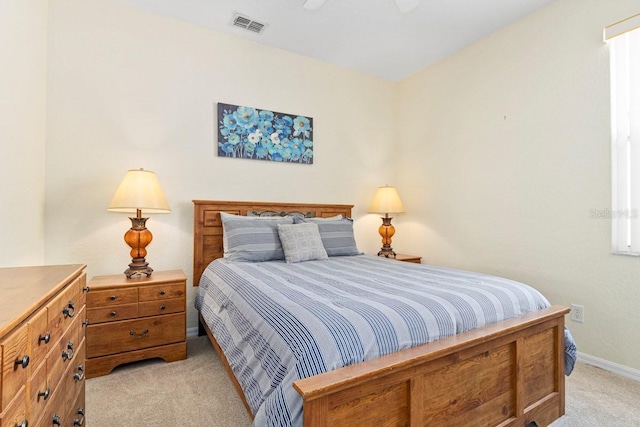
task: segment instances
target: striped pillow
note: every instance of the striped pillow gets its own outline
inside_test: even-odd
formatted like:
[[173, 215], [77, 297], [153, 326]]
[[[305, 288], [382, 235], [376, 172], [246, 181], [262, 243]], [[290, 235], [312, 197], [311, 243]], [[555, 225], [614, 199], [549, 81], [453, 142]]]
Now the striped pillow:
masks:
[[293, 263], [312, 260], [327, 260], [328, 257], [320, 236], [318, 226], [313, 223], [300, 223], [298, 224], [277, 224], [278, 232], [284, 252], [285, 259], [287, 263]]
[[356, 244], [353, 229], [353, 220], [349, 218], [308, 218], [294, 217], [294, 223], [314, 223], [318, 225], [320, 236], [325, 249], [329, 257], [334, 256], [344, 256], [359, 255], [363, 253], [358, 250]]
[[284, 259], [284, 252], [278, 234], [277, 228], [278, 224], [293, 224], [293, 217], [270, 217], [266, 218], [241, 216], [220, 212], [223, 229], [223, 240], [224, 258], [233, 261], [241, 261], [258, 262]]

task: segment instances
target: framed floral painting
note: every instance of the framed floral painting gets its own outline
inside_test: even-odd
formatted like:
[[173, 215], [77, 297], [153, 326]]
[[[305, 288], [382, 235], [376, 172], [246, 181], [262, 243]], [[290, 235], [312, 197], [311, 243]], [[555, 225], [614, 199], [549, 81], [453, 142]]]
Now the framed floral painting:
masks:
[[236, 158], [307, 164], [313, 164], [314, 151], [313, 134], [313, 118], [294, 114], [281, 113], [252, 107], [218, 103], [217, 107], [218, 123], [218, 156]]

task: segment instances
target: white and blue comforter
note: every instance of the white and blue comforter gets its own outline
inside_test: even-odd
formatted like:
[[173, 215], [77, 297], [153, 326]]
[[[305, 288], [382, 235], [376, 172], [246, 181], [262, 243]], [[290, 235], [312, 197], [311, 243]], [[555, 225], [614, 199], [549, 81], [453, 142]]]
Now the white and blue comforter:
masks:
[[[361, 256], [333, 257], [326, 261], [310, 261], [294, 264], [277, 261], [254, 263], [217, 260], [211, 263], [203, 274], [195, 304], [222, 348], [254, 414], [254, 426], [302, 426], [302, 399], [291, 385], [297, 380], [456, 334], [550, 306], [546, 298], [529, 286], [510, 280], [481, 274], [395, 261], [372, 256]], [[569, 334], [567, 344], [567, 373], [571, 370], [575, 357], [575, 346]]]

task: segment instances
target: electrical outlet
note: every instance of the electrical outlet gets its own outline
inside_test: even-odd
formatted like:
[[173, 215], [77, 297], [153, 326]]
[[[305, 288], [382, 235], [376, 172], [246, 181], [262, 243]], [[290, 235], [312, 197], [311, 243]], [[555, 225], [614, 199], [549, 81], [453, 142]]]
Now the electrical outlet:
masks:
[[584, 306], [572, 304], [571, 307], [570, 319], [573, 321], [579, 322], [580, 323], [584, 323]]

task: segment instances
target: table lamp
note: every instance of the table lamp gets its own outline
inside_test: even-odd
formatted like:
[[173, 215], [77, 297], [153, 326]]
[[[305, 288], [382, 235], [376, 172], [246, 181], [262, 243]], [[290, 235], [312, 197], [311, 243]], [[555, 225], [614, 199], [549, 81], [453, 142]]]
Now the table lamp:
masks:
[[379, 233], [382, 238], [383, 245], [377, 256], [391, 257], [395, 258], [396, 254], [391, 247], [392, 237], [395, 233], [395, 229], [391, 222], [392, 217], [388, 214], [404, 213], [404, 209], [398, 193], [395, 187], [386, 185], [378, 188], [373, 200], [369, 209], [369, 213], [377, 213], [386, 215], [382, 218], [382, 224], [379, 228]]
[[142, 275], [151, 276], [153, 270], [144, 259], [147, 253], [146, 247], [152, 240], [152, 234], [146, 227], [147, 218], [142, 218], [142, 209], [147, 213], [165, 213], [171, 211], [154, 172], [142, 169], [138, 170], [129, 170], [120, 184], [108, 207], [108, 211], [117, 212], [136, 213], [136, 217], [130, 217], [132, 224], [131, 228], [124, 234], [124, 240], [131, 248], [130, 254], [132, 259], [128, 269], [124, 273], [128, 279], [136, 275]]

